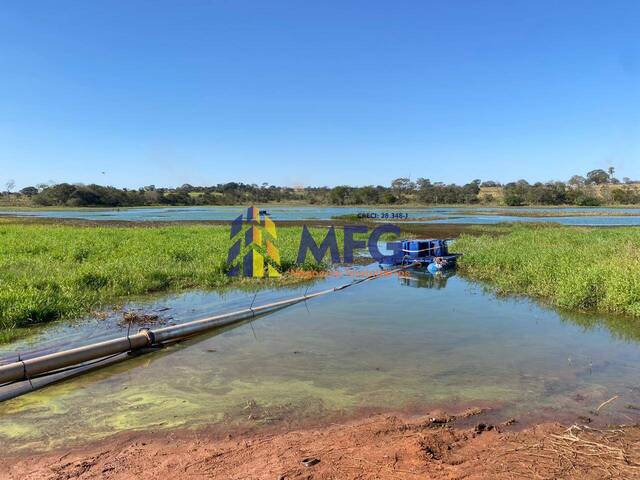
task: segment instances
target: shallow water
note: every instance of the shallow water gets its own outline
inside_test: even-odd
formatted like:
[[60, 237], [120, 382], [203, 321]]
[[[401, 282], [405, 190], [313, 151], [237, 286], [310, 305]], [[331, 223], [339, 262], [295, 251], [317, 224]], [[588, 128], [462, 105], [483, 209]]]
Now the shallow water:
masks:
[[[607, 419], [628, 423], [638, 420], [638, 412], [625, 407], [630, 404], [640, 405], [640, 347], [640, 328], [630, 320], [567, 316], [525, 300], [498, 298], [458, 276], [446, 277], [413, 273], [405, 278], [382, 278], [283, 310], [218, 334], [210, 334], [0, 403], [0, 443], [7, 449], [65, 447], [122, 431], [151, 428], [194, 427], [206, 424], [258, 427], [287, 419], [295, 421], [356, 412], [359, 408], [394, 409], [456, 403], [494, 405], [504, 417], [524, 418], [528, 415], [584, 415], [615, 394], [621, 397], [603, 412]], [[171, 322], [182, 322], [210, 314], [249, 306], [254, 295], [234, 290], [223, 295], [210, 292], [195, 292], [159, 297], [141, 306], [149, 310], [172, 307], [161, 313]], [[61, 324], [45, 329], [29, 341], [3, 347], [0, 355], [8, 356], [10, 351], [28, 349], [50, 334], [49, 347], [71, 345], [98, 338], [119, 335], [124, 327], [117, 327], [115, 317], [104, 320], [84, 319], [71, 328]], [[258, 293], [255, 304], [302, 293], [307, 287]], [[311, 287], [310, 291], [351, 280], [347, 278], [328, 278]]]
[[[570, 225], [640, 225], [640, 208], [522, 208], [511, 209], [488, 207], [458, 208], [454, 207], [414, 208], [352, 207], [297, 207], [293, 206], [281, 207], [269, 205], [260, 207], [268, 210], [275, 221], [330, 220], [335, 216], [363, 213], [374, 213], [378, 221], [393, 222], [392, 213], [407, 213], [406, 220], [422, 223], [434, 223], [493, 224], [503, 222], [552, 222]], [[14, 210], [0, 211], [0, 215], [45, 217], [50, 218], [74, 218], [97, 221], [104, 220], [143, 221], [194, 221], [217, 220], [231, 221], [244, 212], [243, 207], [210, 207], [151, 208], [50, 210], [43, 209], [31, 210]], [[513, 212], [553, 212], [567, 215], [562, 217], [529, 217], [512, 215]], [[617, 214], [637, 214], [637, 216], [614, 216]], [[593, 211], [593, 217], [584, 214]], [[578, 211], [585, 216], [575, 216]], [[483, 212], [477, 215], [472, 211]]]

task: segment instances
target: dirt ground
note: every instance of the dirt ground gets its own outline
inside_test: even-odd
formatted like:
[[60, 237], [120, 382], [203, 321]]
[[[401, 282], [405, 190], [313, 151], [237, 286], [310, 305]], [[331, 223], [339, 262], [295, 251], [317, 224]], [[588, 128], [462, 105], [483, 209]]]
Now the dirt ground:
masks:
[[519, 430], [517, 423], [509, 421], [496, 425], [482, 423], [481, 409], [470, 409], [453, 416], [438, 411], [421, 417], [406, 417], [384, 414], [373, 415], [363, 419], [316, 428], [278, 432], [229, 435], [223, 436], [204, 431], [144, 432], [115, 437], [81, 449], [1, 458], [0, 479], [155, 479], [181, 478], [298, 480], [325, 479], [559, 479], [640, 478], [640, 426], [591, 428], [583, 425], [564, 426], [556, 423], [547, 423]]

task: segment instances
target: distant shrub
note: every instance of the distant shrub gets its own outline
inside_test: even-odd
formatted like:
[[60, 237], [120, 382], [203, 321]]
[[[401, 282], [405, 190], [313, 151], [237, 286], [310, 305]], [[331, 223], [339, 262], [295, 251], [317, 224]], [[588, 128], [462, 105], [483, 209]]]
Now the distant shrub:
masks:
[[581, 206], [599, 206], [602, 204], [601, 200], [593, 196], [585, 195], [578, 195], [580, 196], [576, 197], [575, 204]]
[[520, 206], [524, 205], [524, 199], [522, 196], [515, 194], [509, 194], [505, 195], [504, 200], [505, 204], [509, 206]]

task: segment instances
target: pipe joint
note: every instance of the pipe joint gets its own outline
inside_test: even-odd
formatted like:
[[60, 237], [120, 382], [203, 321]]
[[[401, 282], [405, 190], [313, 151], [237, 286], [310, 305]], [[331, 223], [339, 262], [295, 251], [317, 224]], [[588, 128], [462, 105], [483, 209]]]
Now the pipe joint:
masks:
[[156, 340], [155, 335], [153, 331], [147, 328], [141, 328], [138, 333], [142, 334], [147, 337], [148, 345], [146, 346], [151, 346], [155, 344]]

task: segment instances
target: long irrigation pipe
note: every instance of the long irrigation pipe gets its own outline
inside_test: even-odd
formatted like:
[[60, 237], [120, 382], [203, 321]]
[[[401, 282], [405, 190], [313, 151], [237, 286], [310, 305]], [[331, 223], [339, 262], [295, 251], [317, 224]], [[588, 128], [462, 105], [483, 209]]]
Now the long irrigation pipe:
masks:
[[[146, 348], [160, 346], [164, 343], [181, 339], [240, 322], [324, 295], [345, 289], [354, 285], [381, 277], [380, 271], [370, 275], [343, 285], [309, 294], [237, 311], [192, 321], [177, 325], [152, 330], [144, 328], [136, 334], [36, 357], [18, 361], [0, 366], [0, 387], [23, 381], [27, 381], [47, 375], [54, 375], [71, 368], [86, 366], [86, 362], [94, 362], [124, 353], [139, 351]], [[420, 262], [414, 262], [395, 269], [385, 271], [383, 275], [389, 275], [418, 266]]]

